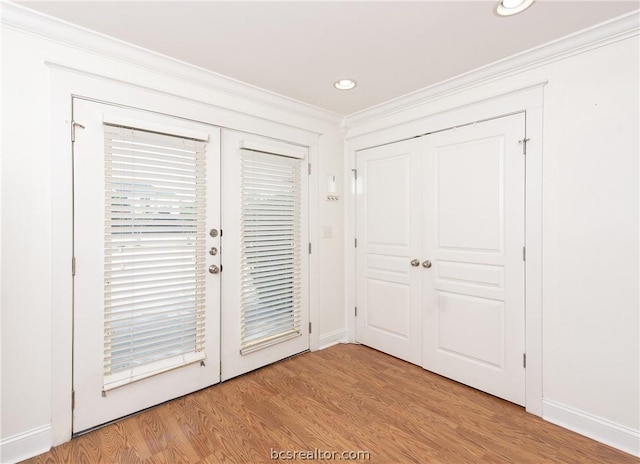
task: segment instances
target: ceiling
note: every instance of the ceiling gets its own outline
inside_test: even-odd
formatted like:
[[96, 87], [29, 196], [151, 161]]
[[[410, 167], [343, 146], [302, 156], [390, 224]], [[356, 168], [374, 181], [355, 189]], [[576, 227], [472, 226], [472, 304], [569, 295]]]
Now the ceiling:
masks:
[[[634, 10], [640, 5], [637, 0], [615, 1], [573, 1], [537, 0], [529, 10], [511, 17], [498, 17], [494, 12], [498, 1], [447, 1], [256, 1], [74, 1], [18, 2], [23, 5], [105, 34], [330, 111], [342, 115], [347, 115], [441, 81]], [[353, 91], [340, 91], [333, 88], [333, 82], [344, 77], [355, 79], [359, 84]]]

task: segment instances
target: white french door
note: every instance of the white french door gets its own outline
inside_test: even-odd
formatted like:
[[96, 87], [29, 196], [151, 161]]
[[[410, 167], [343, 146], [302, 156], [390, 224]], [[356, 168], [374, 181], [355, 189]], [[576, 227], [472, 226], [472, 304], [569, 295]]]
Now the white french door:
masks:
[[357, 287], [357, 338], [359, 342], [415, 364], [421, 364], [422, 349], [420, 269], [410, 264], [419, 262], [420, 252], [420, 139], [412, 139], [406, 141], [361, 151], [357, 157], [357, 241], [356, 257]]
[[222, 247], [223, 264], [222, 325], [222, 380], [228, 379], [309, 349], [308, 270], [308, 180], [307, 165], [308, 149], [249, 134], [225, 130], [222, 137], [223, 166]]
[[73, 386], [74, 392], [73, 429], [76, 433], [219, 382], [220, 340], [219, 336], [220, 288], [219, 276], [209, 272], [209, 266], [219, 266], [219, 254], [208, 253], [220, 246], [220, 237], [209, 231], [220, 227], [220, 134], [218, 128], [157, 114], [118, 107], [74, 98], [73, 107], [75, 125], [74, 160], [74, 250], [75, 262], [74, 295]]
[[[357, 307], [357, 341], [418, 364], [429, 370], [521, 405], [525, 402], [524, 333], [524, 156], [519, 141], [524, 138], [524, 114], [516, 114], [359, 152], [357, 156]], [[419, 346], [418, 356], [410, 347]]]

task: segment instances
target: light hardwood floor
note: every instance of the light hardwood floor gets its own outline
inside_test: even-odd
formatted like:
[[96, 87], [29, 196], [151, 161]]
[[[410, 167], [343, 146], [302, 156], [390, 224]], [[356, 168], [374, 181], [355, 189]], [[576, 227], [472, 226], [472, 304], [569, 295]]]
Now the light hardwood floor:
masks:
[[314, 450], [333, 451], [366, 451], [370, 454], [357, 462], [388, 463], [509, 463], [526, 464], [590, 463], [615, 464], [640, 463], [639, 459], [544, 421], [527, 413], [520, 407], [467, 387], [366, 347], [357, 345], [338, 345], [319, 352], [304, 354], [167, 403], [86, 434], [26, 462], [31, 463], [260, 463], [271, 462], [272, 451]]

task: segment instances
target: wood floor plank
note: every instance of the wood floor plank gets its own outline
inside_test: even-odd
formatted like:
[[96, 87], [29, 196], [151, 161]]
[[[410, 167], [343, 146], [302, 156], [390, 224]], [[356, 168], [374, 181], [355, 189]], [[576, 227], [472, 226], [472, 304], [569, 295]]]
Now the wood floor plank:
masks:
[[29, 464], [87, 463], [168, 464], [272, 463], [272, 452], [313, 451], [362, 451], [370, 453], [350, 462], [445, 464], [640, 464], [639, 459], [549, 423], [525, 412], [523, 408], [462, 385], [366, 347], [358, 345], [338, 345], [319, 352], [303, 354], [145, 411], [81, 436], [25, 462]]

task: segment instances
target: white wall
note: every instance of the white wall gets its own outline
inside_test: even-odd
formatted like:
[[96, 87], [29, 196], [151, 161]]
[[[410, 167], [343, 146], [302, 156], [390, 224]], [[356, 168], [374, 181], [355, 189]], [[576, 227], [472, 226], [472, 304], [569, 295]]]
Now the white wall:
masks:
[[[319, 285], [320, 293], [320, 305], [323, 316], [320, 320], [320, 347], [324, 347], [346, 340], [346, 332], [344, 312], [344, 290], [345, 280], [344, 276], [343, 247], [344, 234], [343, 211], [345, 182], [342, 175], [343, 165], [343, 138], [341, 132], [321, 137], [320, 142], [321, 149], [325, 148], [330, 155], [324, 156], [320, 159], [319, 180], [319, 198], [320, 224], [318, 253], [320, 257]], [[335, 175], [337, 179], [337, 194], [341, 198], [337, 201], [330, 201], [326, 199], [327, 194], [326, 180], [328, 175]], [[332, 231], [332, 238], [323, 238], [324, 227], [330, 227]]]
[[640, 81], [638, 37], [553, 64], [540, 72], [546, 72], [550, 83], [545, 87], [543, 195], [543, 289], [544, 365], [543, 388], [545, 400], [553, 401], [635, 430], [640, 430], [639, 259], [639, 124]]
[[[509, 71], [506, 63], [497, 64], [495, 76], [484, 70], [475, 84], [470, 76], [460, 77], [460, 88], [454, 89], [455, 83], [445, 83], [398, 102], [347, 118], [348, 137], [362, 145], [363, 138], [378, 143], [408, 135], [402, 128], [418, 128], [422, 118], [490, 98], [535, 83], [549, 81], [544, 88], [542, 159], [542, 363], [543, 417], [636, 455], [640, 455], [640, 346], [639, 175], [640, 87], [638, 14], [626, 23], [631, 33], [623, 33], [624, 24], [607, 39], [596, 34], [588, 45], [556, 53], [552, 47], [548, 50], [550, 58], [536, 64], [533, 52], [530, 64], [515, 63]], [[579, 39], [589, 42], [590, 33]]]
[[[543, 80], [549, 81], [545, 88], [543, 150], [543, 387], [545, 417], [622, 448], [637, 446], [640, 427], [639, 289], [639, 181], [638, 38], [636, 34], [530, 67], [435, 97], [401, 112], [390, 110], [388, 116], [355, 115], [347, 120], [351, 135], [377, 129], [390, 134], [393, 126]], [[70, 271], [55, 259], [57, 248], [69, 246], [71, 237], [51, 238], [55, 230], [64, 230], [53, 213], [53, 186], [57, 184], [59, 147], [51, 145], [51, 104], [50, 69], [44, 62], [52, 62], [156, 90], [201, 103], [220, 120], [257, 130], [282, 124], [319, 134], [318, 193], [315, 203], [319, 215], [316, 230], [312, 231], [318, 251], [316, 293], [320, 316], [315, 332], [322, 346], [344, 338], [345, 311], [343, 294], [350, 286], [343, 273], [343, 208], [348, 187], [342, 162], [342, 135], [338, 130], [338, 119], [315, 109], [178, 64], [167, 66], [164, 59], [98, 38], [88, 39], [84, 31], [62, 29], [50, 21], [22, 17], [4, 4], [2, 34], [2, 131], [0, 243], [1, 366], [0, 462], [39, 452], [60, 439], [52, 436], [52, 421], [70, 400], [51, 388], [57, 367], [51, 363], [51, 343], [59, 338], [53, 301], [55, 275]], [[342, 199], [337, 202], [324, 201], [327, 174], [337, 174]], [[325, 225], [334, 226], [332, 239], [319, 238]]]
[[[68, 140], [58, 145], [60, 134], [52, 134], [54, 124], [65, 125], [64, 121], [52, 121], [52, 107], [69, 102], [52, 83], [54, 75], [80, 76], [114, 88], [135, 89], [157, 93], [159, 99], [176, 99], [176, 108], [189, 106], [197, 109], [204, 122], [273, 136], [309, 138], [316, 141], [314, 175], [319, 180], [319, 196], [312, 200], [316, 218], [311, 232], [315, 249], [312, 262], [319, 279], [315, 279], [315, 305], [318, 315], [311, 342], [317, 347], [344, 338], [342, 243], [342, 202], [324, 202], [326, 173], [338, 174], [341, 186], [342, 139], [336, 115], [107, 39], [24, 11], [12, 5], [3, 4], [2, 50], [2, 138], [0, 271], [3, 278], [0, 285], [2, 318], [0, 349], [2, 378], [0, 422], [0, 462], [8, 462], [39, 453], [69, 437], [65, 427], [56, 429], [60, 416], [70, 416], [70, 390], [56, 386], [56, 375], [70, 363], [52, 365], [52, 353], [60, 352], [58, 342], [69, 343], [56, 315], [71, 313], [70, 303], [57, 308], [60, 275], [65, 287], [70, 276], [69, 256], [60, 256], [59, 249], [70, 249], [71, 240], [69, 218], [57, 214], [56, 205], [70, 205], [71, 198], [59, 198], [69, 192], [68, 186], [60, 188], [60, 176], [70, 179], [69, 171], [59, 168], [69, 160]], [[319, 240], [321, 226], [332, 226], [333, 238]], [[67, 125], [71, 114], [62, 112]], [[61, 299], [69, 302], [70, 294]]]

